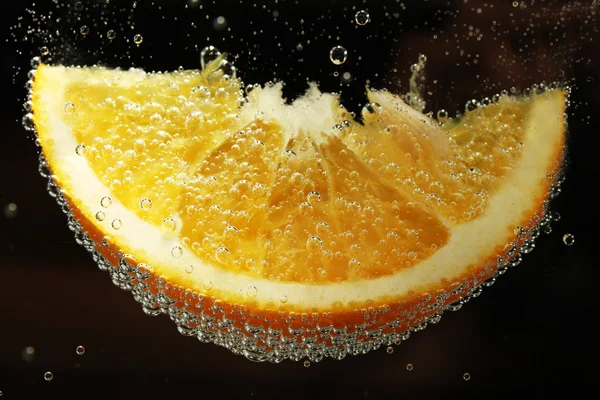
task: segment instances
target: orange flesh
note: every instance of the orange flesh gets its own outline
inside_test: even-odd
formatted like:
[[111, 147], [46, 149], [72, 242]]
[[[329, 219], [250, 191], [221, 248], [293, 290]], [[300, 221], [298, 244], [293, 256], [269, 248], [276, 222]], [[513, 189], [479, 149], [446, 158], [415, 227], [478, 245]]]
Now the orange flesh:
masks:
[[[241, 127], [236, 115], [241, 98], [240, 81], [210, 81], [202, 72], [188, 71], [171, 75], [147, 75], [130, 89], [106, 81], [91, 83], [86, 80], [73, 80], [65, 95], [75, 108], [70, 122], [79, 143], [86, 147], [85, 156], [106, 186], [110, 187], [116, 198], [147, 221], [166, 230], [178, 230], [183, 245], [197, 253], [204, 260], [219, 267], [273, 280], [312, 283], [365, 279], [392, 274], [426, 259], [449, 240], [449, 226], [470, 220], [484, 213], [487, 199], [518, 158], [529, 103], [505, 97], [498, 103], [466, 114], [460, 122], [436, 126], [402, 119], [394, 110], [378, 110], [380, 118], [363, 126], [355, 122], [338, 132], [312, 132], [290, 136], [277, 122], [260, 119]], [[144, 197], [152, 201], [150, 210], [139, 207]]]

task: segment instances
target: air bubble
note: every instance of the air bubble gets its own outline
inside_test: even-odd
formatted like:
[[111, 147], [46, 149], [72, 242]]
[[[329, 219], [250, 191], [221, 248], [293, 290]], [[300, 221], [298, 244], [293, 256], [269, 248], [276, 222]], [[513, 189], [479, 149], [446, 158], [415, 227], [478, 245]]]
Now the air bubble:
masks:
[[54, 377], [53, 373], [49, 371], [44, 373], [44, 379], [48, 382], [52, 381]]
[[193, 265], [190, 264], [185, 267], [185, 272], [189, 274], [191, 274], [192, 273], [194, 269]]
[[322, 235], [324, 235], [328, 233], [330, 229], [328, 224], [325, 222], [318, 222], [316, 226], [316, 230], [317, 234]]
[[142, 198], [140, 201], [140, 208], [145, 211], [149, 211], [152, 207], [152, 202], [150, 199], [146, 198]]
[[218, 262], [223, 263], [223, 264], [228, 262], [231, 256], [230, 251], [225, 247], [220, 247], [216, 250], [215, 255], [215, 257]]
[[102, 221], [104, 221], [105, 217], [105, 213], [101, 211], [98, 211], [95, 216], [96, 219], [101, 222]]
[[311, 364], [309, 360], [305, 360], [303, 363], [303, 366], [306, 368], [310, 367]]
[[107, 38], [112, 41], [113, 40], [115, 39], [117, 34], [116, 33], [114, 30], [109, 30], [106, 35]]
[[340, 65], [344, 63], [347, 59], [348, 54], [347, 50], [343, 47], [338, 45], [339, 46], [334, 46], [330, 51], [330, 59], [332, 63], [336, 65]]
[[218, 31], [221, 31], [227, 27], [227, 23], [226, 19], [222, 16], [217, 16], [213, 21], [213, 28]]
[[469, 381], [471, 379], [471, 375], [469, 373], [465, 373], [463, 374], [463, 378], [465, 381]]
[[479, 105], [477, 101], [475, 100], [471, 100], [467, 102], [465, 106], [465, 112], [466, 110], [468, 112], [473, 111], [478, 108]]
[[388, 354], [392, 354], [394, 352], [394, 348], [392, 346], [388, 346], [390, 347], [387, 347], [386, 351]]
[[413, 369], [413, 365], [409, 363], [410, 364], [407, 364], [406, 368], [408, 371], [412, 371]]
[[89, 34], [90, 30], [88, 26], [86, 25], [82, 25], [80, 29], [80, 34], [84, 36], [87, 36]]
[[439, 109], [437, 113], [437, 117], [438, 121], [442, 122], [446, 122], [448, 120], [448, 116], [449, 116], [447, 111], [443, 109]]
[[370, 22], [371, 21], [369, 13], [365, 10], [359, 10], [355, 15], [355, 20], [357, 24], [363, 26]]
[[323, 243], [322, 239], [316, 236], [311, 236], [307, 241], [306, 246], [309, 253], [316, 253], [320, 251], [322, 249]]
[[116, 230], [119, 230], [122, 226], [122, 221], [119, 219], [114, 219], [111, 224], [112, 228]]
[[181, 247], [179, 246], [175, 246], [171, 249], [171, 253], [172, 257], [177, 259], [181, 257], [183, 255], [183, 251]]
[[85, 145], [81, 144], [79, 144], [78, 146], [77, 144], [75, 151], [77, 155], [82, 156], [85, 154], [86, 150], [86, 149]]
[[175, 231], [176, 227], [176, 223], [174, 219], [172, 218], [165, 218], [162, 223], [162, 227], [163, 231], [167, 232], [171, 232]]
[[382, 108], [381, 105], [375, 102], [370, 102], [364, 106], [361, 113], [363, 118], [366, 122], [371, 122], [379, 118], [382, 112]]
[[136, 34], [133, 39], [134, 43], [139, 46], [143, 41], [143, 36], [140, 34]]
[[85, 353], [85, 349], [84, 346], [77, 346], [76, 350], [76, 354], [81, 355], [83, 355]]
[[250, 298], [255, 298], [257, 295], [258, 290], [257, 289], [255, 286], [249, 286], [249, 287], [246, 292], [246, 295]]
[[224, 230], [223, 235], [226, 240], [230, 240], [234, 239], [238, 236], [239, 232], [237, 228], [234, 226], [227, 226]]
[[279, 301], [283, 304], [287, 303], [288, 299], [286, 295], [282, 295], [279, 300], [281, 300]]
[[105, 208], [109, 208], [112, 203], [112, 199], [110, 197], [106, 196], [100, 200], [100, 205]]
[[211, 290], [213, 286], [211, 281], [205, 281], [203, 285], [205, 290], [209, 291], [210, 290]]
[[49, 50], [48, 47], [44, 46], [40, 48], [40, 52], [42, 56], [46, 56], [49, 54]]
[[575, 238], [573, 234], [568, 233], [564, 235], [562, 240], [565, 245], [570, 246], [574, 244], [575, 240]]
[[65, 102], [64, 107], [64, 111], [67, 115], [71, 115], [75, 113], [76, 109], [75, 105], [73, 103], [69, 102]]
[[200, 55], [201, 69], [205, 69], [208, 64], [213, 61], [217, 59], [221, 54], [221, 53], [216, 47], [212, 46], [208, 46], [203, 49], [202, 50]]
[[308, 202], [313, 206], [321, 200], [321, 196], [319, 192], [315, 191], [310, 191], [312, 192], [308, 193], [307, 198]]
[[360, 213], [361, 209], [361, 207], [359, 203], [355, 201], [352, 201], [348, 203], [347, 208], [349, 212], [355, 216], [356, 216]]

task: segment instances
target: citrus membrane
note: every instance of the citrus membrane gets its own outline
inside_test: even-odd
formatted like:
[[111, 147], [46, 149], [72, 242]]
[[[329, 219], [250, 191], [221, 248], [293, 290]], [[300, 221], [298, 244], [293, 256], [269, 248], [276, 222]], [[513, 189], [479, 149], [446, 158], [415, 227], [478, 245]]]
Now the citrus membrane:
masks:
[[545, 219], [549, 196], [559, 181], [566, 135], [564, 117], [566, 94], [563, 89], [550, 89], [525, 96], [500, 95], [493, 103], [470, 110], [456, 120], [437, 121], [408, 106], [401, 98], [385, 90], [367, 89], [368, 102], [358, 119], [342, 106], [337, 95], [322, 92], [312, 83], [304, 96], [288, 103], [282, 96], [280, 83], [248, 87], [244, 92], [241, 80], [228, 72], [221, 56], [198, 70], [182, 70], [171, 73], [148, 73], [138, 69], [125, 70], [38, 65], [30, 96], [32, 117], [52, 183], [84, 245], [122, 288], [132, 290], [149, 314], [165, 312], [175, 316], [181, 332], [218, 343], [254, 359], [342, 357], [406, 338], [406, 332], [437, 320], [444, 309], [456, 309], [484, 283], [517, 262]]

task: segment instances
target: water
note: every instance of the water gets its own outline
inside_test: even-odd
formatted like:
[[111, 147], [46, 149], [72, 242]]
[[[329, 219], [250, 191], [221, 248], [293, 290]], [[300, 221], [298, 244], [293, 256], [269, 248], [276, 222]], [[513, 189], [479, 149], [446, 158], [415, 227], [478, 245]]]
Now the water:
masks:
[[[154, 274], [129, 263], [125, 258], [108, 260], [85, 234], [69, 209], [64, 198], [50, 177], [49, 184], [50, 192], [67, 214], [77, 239], [93, 254], [101, 269], [108, 271], [113, 281], [119, 287], [132, 292], [135, 298], [149, 315], [167, 314], [174, 320], [183, 334], [196, 337], [203, 342], [213, 342], [254, 360], [276, 362], [287, 358], [297, 360], [308, 357], [305, 363], [317, 362], [323, 357], [342, 359], [347, 355], [359, 354], [395, 343], [399, 338], [422, 329], [429, 323], [437, 322], [445, 309], [455, 310], [480, 293], [482, 282], [470, 282], [457, 292], [450, 303], [451, 292], [436, 294], [437, 298], [425, 301], [416, 308], [418, 316], [394, 315], [383, 305], [375, 318], [366, 313], [364, 319], [344, 326], [335, 326], [341, 333], [334, 338], [327, 332], [329, 343], [325, 348], [313, 346], [313, 341], [319, 341], [316, 331], [317, 321], [302, 321], [307, 325], [300, 330], [288, 319], [278, 320], [279, 328], [273, 327], [273, 341], [265, 342], [263, 333], [269, 326], [262, 320], [260, 328], [253, 324], [248, 335], [243, 336], [225, 321], [247, 317], [231, 314], [216, 303], [200, 305], [190, 314], [185, 298], [198, 297], [198, 293], [174, 295], [170, 282], [153, 283], [158, 290], [149, 293], [148, 285], [158, 279]], [[426, 110], [424, 73], [428, 59], [422, 54], [410, 68], [411, 75], [407, 103], [417, 110]], [[304, 237], [306, 250], [325, 259], [344, 258], [344, 252], [323, 251], [323, 246], [330, 244], [322, 239], [333, 230], [326, 222], [319, 222], [314, 226], [319, 236]], [[375, 223], [375, 211], [360, 202], [343, 200], [343, 209], [349, 217], [358, 220], [372, 215], [372, 223]], [[207, 241], [210, 254], [217, 262], [226, 265], [234, 262], [234, 248]], [[333, 66], [348, 68], [354, 57], [348, 58], [348, 49], [354, 50], [349, 44], [347, 48], [340, 46], [331, 47], [329, 54]], [[363, 120], [379, 122], [383, 113], [381, 105], [375, 102], [367, 102], [361, 112]], [[304, 197], [308, 206], [303, 207], [307, 216], [324, 202], [325, 194], [312, 189]], [[200, 64], [203, 69], [223, 54], [210, 45], [200, 52]], [[508, 249], [501, 263], [491, 265], [490, 269], [500, 271], [503, 267], [520, 262], [521, 254], [508, 254]], [[155, 206], [149, 198], [139, 199], [139, 209], [147, 212], [161, 208], [163, 199], [153, 197]], [[222, 63], [211, 80], [235, 76], [235, 68], [229, 63]], [[519, 228], [519, 235], [529, 239], [536, 235], [540, 221], [536, 220], [526, 228]], [[370, 16], [360, 11], [354, 16], [359, 29], [371, 28]], [[219, 228], [225, 239], [235, 241], [239, 229], [232, 226]], [[172, 217], [161, 221], [164, 232], [174, 232], [180, 228]], [[302, 344], [288, 343], [279, 332], [300, 332], [295, 335], [302, 339]], [[196, 116], [187, 120], [190, 130], [206, 123], [205, 117]], [[292, 175], [291, 182], [298, 189], [310, 184], [310, 180]], [[255, 298], [261, 289], [253, 286], [239, 289], [249, 298]], [[79, 112], [76, 104], [69, 103], [64, 106], [65, 115], [74, 116]], [[348, 253], [360, 254], [362, 248], [349, 237]], [[382, 334], [377, 331], [382, 323], [394, 325], [395, 332]], [[347, 263], [351, 269], [360, 269], [361, 263], [358, 258], [348, 258]], [[474, 110], [483, 106], [485, 101], [467, 102], [466, 110]], [[110, 197], [102, 197], [100, 206], [110, 212], [112, 201]], [[446, 110], [440, 109], [436, 114], [441, 123], [451, 118]], [[519, 250], [526, 254], [533, 249], [533, 240], [527, 240]], [[286, 156], [293, 159], [302, 158], [302, 151], [285, 150]], [[214, 216], [228, 215], [231, 219], [238, 217], [224, 206]], [[176, 246], [171, 249], [171, 257], [180, 258], [184, 253], [182, 247]], [[121, 220], [112, 218], [110, 226], [117, 231], [123, 226]], [[138, 46], [145, 43], [140, 33], [133, 36], [133, 43]], [[231, 24], [217, 16], [212, 22], [220, 27]], [[106, 215], [103, 211], [98, 211], [95, 218], [102, 222]], [[195, 273], [192, 264], [184, 267], [186, 274]], [[213, 286], [213, 282], [205, 281], [203, 285], [208, 292]], [[255, 142], [258, 153], [265, 146], [265, 142]], [[288, 296], [281, 296], [279, 303], [283, 305], [289, 302]], [[482, 283], [488, 287], [495, 281], [493, 276]], [[253, 195], [262, 196], [263, 190], [259, 185]], [[132, 106], [132, 117], [140, 113], [140, 109]], [[88, 29], [86, 34], [79, 32], [90, 39], [94, 33]], [[146, 144], [137, 143], [140, 152]], [[416, 261], [416, 253], [410, 256], [410, 261]], [[223, 99], [230, 95], [220, 90]], [[76, 149], [78, 155], [90, 154]], [[204, 89], [198, 89], [196, 95], [202, 95]], [[385, 237], [393, 242], [394, 234]], [[441, 191], [438, 184], [432, 190]], [[261, 264], [255, 260], [248, 265]], [[558, 191], [558, 184], [551, 190]], [[413, 370], [410, 363], [406, 370]], [[45, 161], [41, 158], [42, 170]], [[317, 313], [316, 320], [323, 316]], [[339, 344], [329, 346], [334, 341]], [[546, 219], [548, 210], [544, 209]]]

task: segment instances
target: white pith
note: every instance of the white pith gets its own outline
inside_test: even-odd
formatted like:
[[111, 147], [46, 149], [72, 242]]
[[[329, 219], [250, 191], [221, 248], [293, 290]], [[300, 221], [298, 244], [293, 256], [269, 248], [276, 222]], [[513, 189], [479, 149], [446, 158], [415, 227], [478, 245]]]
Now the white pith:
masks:
[[[411, 292], [427, 291], [445, 279], [452, 281], [464, 275], [469, 266], [477, 265], [495, 254], [497, 248], [514, 239], [513, 227], [522, 223], [524, 216], [538, 205], [540, 198], [546, 196], [548, 173], [554, 171], [556, 149], [563, 145], [564, 137], [563, 114], [565, 97], [558, 91], [537, 96], [529, 115], [522, 156], [513, 171], [491, 198], [484, 214], [472, 221], [452, 228], [450, 240], [430, 258], [410, 268], [402, 269], [395, 274], [375, 279], [323, 284], [309, 284], [271, 281], [215, 267], [199, 259], [191, 249], [184, 249], [183, 255], [178, 259], [171, 257], [171, 248], [181, 245], [176, 238], [168, 237], [158, 228], [142, 220], [122, 205], [106, 186], [98, 179], [85, 158], [76, 154], [75, 149], [78, 144], [70, 127], [64, 120], [64, 98], [60, 82], [68, 82], [68, 71], [63, 67], [45, 67], [43, 72], [53, 84], [45, 87], [38, 93], [43, 112], [34, 114], [44, 153], [54, 173], [60, 177], [62, 187], [87, 219], [127, 253], [135, 255], [137, 259], [152, 266], [157, 274], [162, 274], [182, 285], [200, 293], [226, 293], [228, 300], [240, 303], [248, 302], [279, 305], [282, 298], [287, 299], [285, 306], [300, 310], [333, 310], [351, 302], [361, 303], [381, 297], [400, 298]], [[329, 111], [324, 112], [323, 106], [334, 107], [335, 96], [323, 96], [319, 102], [301, 101], [301, 109], [285, 105], [274, 95], [279, 89], [262, 90], [260, 106], [252, 98], [246, 107], [253, 112], [258, 108], [268, 118], [278, 119], [290, 131], [330, 128]], [[102, 222], [96, 220], [95, 213], [100, 210], [99, 201], [104, 195], [113, 198], [111, 206], [102, 210], [107, 215]], [[111, 229], [111, 222], [115, 219], [123, 221], [120, 230]], [[188, 265], [194, 266], [191, 273], [185, 272]], [[319, 91], [313, 86], [311, 98]], [[207, 290], [205, 284], [211, 281], [211, 289]], [[39, 124], [48, 124], [41, 130]]]

